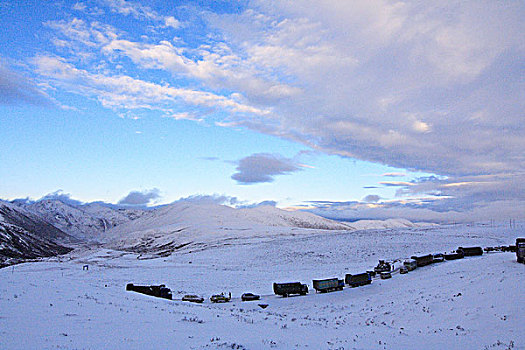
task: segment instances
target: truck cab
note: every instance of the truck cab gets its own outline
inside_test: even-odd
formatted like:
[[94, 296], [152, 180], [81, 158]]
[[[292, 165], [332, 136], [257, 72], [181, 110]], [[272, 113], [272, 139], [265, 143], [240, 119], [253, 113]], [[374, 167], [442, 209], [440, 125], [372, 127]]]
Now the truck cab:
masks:
[[525, 263], [525, 238], [517, 238], [516, 241], [516, 250], [517, 262], [521, 263]]

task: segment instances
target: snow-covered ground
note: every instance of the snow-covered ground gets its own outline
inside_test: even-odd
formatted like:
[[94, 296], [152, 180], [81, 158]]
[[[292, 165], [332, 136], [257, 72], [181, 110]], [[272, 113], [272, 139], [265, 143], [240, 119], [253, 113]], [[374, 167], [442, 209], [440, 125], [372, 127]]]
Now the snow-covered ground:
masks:
[[[38, 262], [18, 265], [0, 270], [0, 349], [159, 349], [304, 349], [525, 349], [525, 301], [523, 290], [525, 283], [525, 265], [516, 263], [515, 253], [496, 253], [422, 267], [405, 275], [396, 274], [391, 280], [376, 280], [369, 286], [325, 294], [315, 294], [311, 287], [312, 279], [336, 277], [343, 278], [345, 273], [363, 272], [376, 265], [378, 259], [394, 259], [419, 254], [449, 251], [461, 246], [491, 246], [512, 244], [517, 236], [525, 236], [525, 228], [518, 223], [517, 227], [469, 225], [421, 227], [358, 231], [324, 231], [276, 228], [265, 235], [223, 237], [193, 250], [183, 249], [163, 258], [98, 248], [78, 249], [67, 255]], [[175, 301], [165, 300], [125, 291], [125, 285], [131, 282], [137, 284], [165, 284], [173, 290]], [[284, 298], [272, 295], [272, 283], [276, 282], [300, 281], [310, 285], [310, 295]], [[233, 302], [218, 305], [209, 303], [210, 294], [232, 291]], [[263, 295], [261, 302], [269, 305], [265, 310], [256, 302], [241, 302], [238, 297], [246, 291]], [[205, 296], [205, 304], [192, 304], [180, 301], [181, 296], [192, 293]], [[87, 264], [90, 270], [81, 269]]]

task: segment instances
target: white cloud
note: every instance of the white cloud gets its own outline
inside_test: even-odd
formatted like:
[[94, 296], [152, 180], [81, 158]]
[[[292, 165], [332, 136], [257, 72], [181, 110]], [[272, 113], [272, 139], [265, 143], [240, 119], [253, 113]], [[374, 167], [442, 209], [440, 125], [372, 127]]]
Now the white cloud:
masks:
[[176, 29], [180, 28], [181, 27], [181, 23], [176, 19], [172, 16], [166, 16], [168, 17], [164, 17], [164, 23], [166, 27], [170, 27]]
[[87, 6], [86, 4], [81, 2], [78, 2], [74, 4], [72, 8], [75, 10], [79, 11], [83, 11], [86, 10]]
[[125, 0], [100, 0], [113, 11], [127, 16], [131, 16], [136, 19], [143, 20], [151, 20], [156, 21], [162, 23], [167, 27], [171, 27], [177, 29], [181, 26], [180, 22], [172, 16], [164, 16], [155, 11], [151, 8], [143, 5], [138, 2], [134, 2]]
[[[385, 164], [402, 169], [423, 171], [448, 176], [456, 183], [471, 182], [470, 176], [492, 175], [488, 181], [506, 193], [508, 188], [513, 188], [513, 181], [499, 181], [495, 177], [507, 174], [520, 178], [525, 166], [525, 130], [523, 126], [525, 105], [522, 63], [525, 51], [525, 6], [520, 2], [489, 1], [409, 2], [380, 0], [360, 1], [253, 1], [244, 12], [219, 15], [204, 11], [199, 14], [207, 26], [202, 34], [207, 39], [192, 46], [171, 38], [134, 37], [106, 24], [75, 19], [48, 23], [57, 33], [57, 50], [70, 50], [70, 57], [40, 56], [35, 60], [42, 76], [69, 90], [98, 99], [105, 106], [115, 109], [153, 109], [179, 119], [192, 119], [192, 114], [179, 114], [189, 106], [227, 112], [228, 116], [214, 121], [216, 126], [240, 126], [302, 143], [315, 150]], [[177, 26], [177, 20], [138, 3], [120, 0], [103, 2], [114, 12], [137, 19]], [[478, 183], [479, 194], [470, 198], [469, 186], [448, 186], [450, 196], [480, 201], [484, 192]], [[148, 70], [163, 72], [177, 83], [154, 82], [135, 77]], [[419, 184], [397, 184], [402, 188], [444, 191], [434, 186]], [[112, 65], [130, 66], [135, 78], [116, 70]], [[498, 204], [506, 201], [498, 197]]]
[[117, 29], [97, 22], [89, 23], [79, 19], [74, 19], [70, 21], [61, 21], [49, 22], [48, 26], [56, 30], [64, 39], [53, 39], [56, 46], [69, 47], [73, 50], [76, 57], [94, 57], [101, 53], [113, 61], [128, 58], [132, 60], [140, 69], [153, 69], [164, 70], [176, 76], [180, 75], [201, 81], [213, 88], [222, 89], [226, 88], [241, 92], [234, 93], [235, 97], [243, 99], [245, 95], [254, 103], [270, 103], [299, 94], [301, 89], [280, 81], [270, 74], [262, 73], [260, 67], [237, 56], [226, 43], [219, 42], [213, 45], [202, 45], [196, 48], [192, 48], [176, 46], [168, 40], [161, 40], [156, 43], [145, 42], [123, 39]]
[[56, 84], [71, 91], [95, 98], [104, 106], [115, 109], [141, 109], [158, 110], [168, 115], [173, 115], [171, 108], [179, 102], [191, 105], [209, 108], [217, 108], [223, 110], [228, 110], [235, 113], [246, 113], [264, 115], [270, 112], [247, 105], [243, 105], [225, 97], [208, 92], [172, 87], [165, 85], [161, 85], [123, 75], [108, 76], [101, 74], [95, 74], [78, 68], [58, 57], [38, 56], [33, 61], [39, 74], [49, 79], [53, 79]]
[[57, 200], [62, 202], [66, 204], [72, 205], [74, 206], [83, 204], [84, 203], [80, 201], [72, 198], [72, 196], [70, 193], [66, 193], [62, 190], [60, 189], [56, 191], [48, 194], [37, 200], [37, 201], [50, 200]]
[[225, 195], [214, 194], [212, 195], [193, 195], [185, 198], [181, 198], [174, 202], [185, 202], [194, 204], [205, 205], [213, 204], [228, 205], [235, 205], [240, 203], [237, 197], [233, 197]]
[[177, 120], [182, 120], [199, 121], [199, 122], [203, 121], [203, 119], [198, 117], [195, 115], [191, 113], [186, 112], [183, 112], [179, 113], [174, 113], [170, 115], [165, 115], [165, 117], [170, 118]]

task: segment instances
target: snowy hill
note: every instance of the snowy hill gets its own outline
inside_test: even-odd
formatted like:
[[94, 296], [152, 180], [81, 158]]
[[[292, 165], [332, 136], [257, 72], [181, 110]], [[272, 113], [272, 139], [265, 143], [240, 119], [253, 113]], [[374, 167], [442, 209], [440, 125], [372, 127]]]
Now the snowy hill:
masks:
[[254, 208], [240, 209], [236, 215], [237, 217], [241, 218], [243, 217], [251, 221], [268, 226], [292, 227], [312, 229], [335, 230], [344, 230], [353, 229], [353, 227], [344, 223], [327, 219], [308, 212], [296, 211], [289, 211], [283, 210], [270, 206], [260, 206]]
[[215, 243], [220, 240], [235, 239], [243, 239], [265, 235], [271, 231], [273, 235], [281, 232], [285, 234], [304, 232], [312, 232], [304, 230], [352, 230], [350, 226], [305, 212], [290, 212], [271, 207], [262, 207], [237, 209], [222, 205], [212, 204], [200, 204], [181, 202], [176, 203], [159, 208], [136, 220], [122, 224], [108, 231], [107, 236], [109, 247], [139, 252], [153, 252], [167, 254], [175, 250], [184, 247], [188, 249]]
[[36, 215], [14, 205], [9, 203], [0, 201], [0, 267], [4, 264], [17, 262], [26, 259], [32, 259], [40, 257], [47, 257], [66, 253], [73, 250], [62, 245], [78, 242], [77, 240], [46, 222]]
[[425, 223], [414, 223], [408, 220], [404, 219], [389, 219], [385, 220], [360, 220], [355, 222], [347, 223], [353, 227], [358, 230], [377, 229], [385, 229], [404, 228], [415, 227], [428, 226], [431, 224]]

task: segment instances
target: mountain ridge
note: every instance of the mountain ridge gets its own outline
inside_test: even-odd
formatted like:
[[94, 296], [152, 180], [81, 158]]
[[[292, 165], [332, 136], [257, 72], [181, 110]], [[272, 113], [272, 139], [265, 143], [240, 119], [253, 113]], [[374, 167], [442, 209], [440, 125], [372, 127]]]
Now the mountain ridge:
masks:
[[307, 234], [313, 230], [334, 231], [348, 231], [421, 226], [402, 219], [391, 219], [382, 221], [366, 220], [351, 223], [341, 222], [325, 218], [309, 212], [301, 211], [289, 211], [270, 206], [259, 206], [247, 208], [235, 208], [217, 203], [188, 201], [182, 200], [169, 204], [151, 208], [140, 208], [126, 207], [99, 202], [84, 203], [45, 198], [34, 202], [19, 202], [9, 204], [39, 217], [43, 221], [82, 242], [89, 244], [102, 244], [112, 249], [149, 253], [169, 254], [178, 249], [191, 249], [217, 243], [222, 240], [245, 240], [251, 237], [294, 234]]

